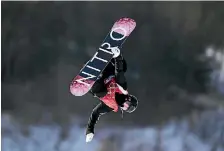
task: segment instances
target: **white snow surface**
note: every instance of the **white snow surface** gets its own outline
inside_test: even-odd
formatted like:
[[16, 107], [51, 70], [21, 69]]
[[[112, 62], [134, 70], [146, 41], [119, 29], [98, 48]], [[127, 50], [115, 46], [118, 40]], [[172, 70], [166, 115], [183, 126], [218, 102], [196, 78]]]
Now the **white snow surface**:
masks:
[[[211, 151], [214, 146], [216, 147], [215, 151], [224, 151], [224, 111], [220, 112], [209, 112], [204, 114], [193, 129], [191, 128], [189, 123], [187, 120], [177, 121], [171, 121], [161, 127], [146, 127], [142, 128], [138, 127], [127, 128], [121, 127], [116, 127], [98, 128], [96, 133], [92, 142], [88, 143], [85, 142], [85, 127], [81, 127], [79, 123], [73, 123], [68, 127], [66, 136], [62, 137], [62, 127], [58, 124], [54, 123], [54, 124], [43, 125], [39, 124], [37, 125], [23, 126], [22, 124], [10, 119], [8, 115], [2, 115], [2, 151]], [[208, 122], [213, 122], [209, 124], [205, 124]], [[211, 119], [212, 117], [212, 121], [208, 121]], [[26, 133], [23, 133], [25, 129]]]

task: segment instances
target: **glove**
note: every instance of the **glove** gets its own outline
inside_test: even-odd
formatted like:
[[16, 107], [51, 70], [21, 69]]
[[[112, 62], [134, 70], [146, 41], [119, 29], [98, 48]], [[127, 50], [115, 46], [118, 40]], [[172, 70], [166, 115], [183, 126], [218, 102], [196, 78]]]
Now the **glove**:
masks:
[[86, 136], [86, 141], [87, 143], [91, 141], [92, 141], [92, 140], [94, 136], [94, 134], [92, 133], [88, 133]]
[[95, 128], [91, 127], [88, 126], [86, 130], [86, 142], [88, 142], [92, 141], [94, 134], [94, 129]]
[[120, 54], [120, 49], [117, 47], [115, 47], [111, 49], [112, 53], [114, 54], [113, 58], [117, 58]]

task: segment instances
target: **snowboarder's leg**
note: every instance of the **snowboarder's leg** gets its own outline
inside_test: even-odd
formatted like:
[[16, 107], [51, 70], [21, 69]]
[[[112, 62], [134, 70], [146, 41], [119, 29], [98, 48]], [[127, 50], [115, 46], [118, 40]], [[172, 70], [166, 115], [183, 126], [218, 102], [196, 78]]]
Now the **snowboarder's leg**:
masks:
[[90, 91], [94, 96], [96, 95], [98, 97], [102, 97], [106, 95], [107, 93], [107, 89], [104, 83], [104, 79], [102, 78], [101, 78], [97, 80]]
[[112, 59], [110, 63], [108, 65], [103, 72], [101, 77], [96, 81], [92, 88], [90, 92], [94, 95], [96, 95], [98, 97], [102, 97], [106, 95], [107, 93], [107, 89], [104, 83], [104, 80], [108, 78], [110, 76], [115, 74], [114, 60]]

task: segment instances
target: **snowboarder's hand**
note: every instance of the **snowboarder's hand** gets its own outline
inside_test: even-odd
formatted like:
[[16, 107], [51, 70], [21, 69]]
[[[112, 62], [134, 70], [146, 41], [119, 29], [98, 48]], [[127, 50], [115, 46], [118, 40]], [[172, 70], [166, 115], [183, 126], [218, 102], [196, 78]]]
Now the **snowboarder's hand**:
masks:
[[113, 58], [117, 58], [120, 54], [120, 49], [118, 47], [114, 47], [110, 50], [112, 51], [114, 55]]
[[90, 142], [93, 138], [94, 134], [92, 133], [88, 133], [86, 136], [86, 142]]

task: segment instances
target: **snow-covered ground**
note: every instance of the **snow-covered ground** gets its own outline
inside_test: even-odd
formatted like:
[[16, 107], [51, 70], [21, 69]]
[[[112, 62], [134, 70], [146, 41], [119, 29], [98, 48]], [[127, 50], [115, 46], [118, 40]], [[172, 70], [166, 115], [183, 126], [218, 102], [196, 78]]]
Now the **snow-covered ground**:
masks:
[[2, 151], [211, 151], [212, 147], [216, 151], [224, 151], [224, 112], [222, 111], [216, 112], [206, 112], [201, 115], [194, 126], [192, 127], [187, 120], [177, 121], [171, 121], [163, 126], [161, 127], [150, 127], [140, 128], [136, 127], [132, 128], [116, 127], [98, 128], [94, 139], [91, 143], [85, 144], [85, 129], [77, 123], [72, 124], [66, 129], [68, 134], [62, 136], [63, 131], [61, 126], [59, 124], [37, 125], [23, 126], [11, 118], [6, 114], [2, 114]]

